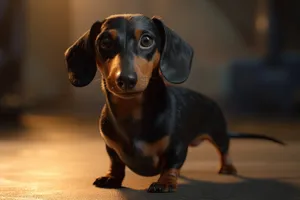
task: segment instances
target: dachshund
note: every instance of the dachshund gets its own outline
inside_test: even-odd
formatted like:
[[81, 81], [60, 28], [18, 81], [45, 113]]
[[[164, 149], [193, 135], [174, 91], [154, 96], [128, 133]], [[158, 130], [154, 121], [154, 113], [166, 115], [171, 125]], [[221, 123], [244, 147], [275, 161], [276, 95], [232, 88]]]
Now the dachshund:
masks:
[[146, 177], [159, 175], [158, 180], [150, 185], [147, 191], [152, 193], [173, 192], [177, 190], [177, 180], [187, 156], [188, 148], [197, 146], [204, 140], [209, 140], [216, 148], [220, 155], [220, 174], [234, 174], [238, 173], [230, 158], [229, 150], [230, 138], [251, 138], [271, 140], [278, 143], [283, 144], [281, 141], [264, 135], [235, 133], [228, 133], [226, 121], [220, 108], [213, 100], [199, 93], [186, 88], [177, 86], [187, 80], [190, 74], [194, 51], [189, 44], [163, 22], [161, 18], [155, 16], [150, 18], [141, 14], [121, 14], [110, 16], [101, 21], [96, 21], [87, 32], [82, 35], [79, 39], [66, 50], [65, 57], [70, 83], [76, 87], [83, 87], [88, 85], [94, 78], [98, 69], [102, 77], [101, 83], [106, 102], [102, 109], [99, 122], [100, 132], [105, 143], [106, 151], [110, 159], [110, 165], [107, 174], [95, 180], [94, 185], [101, 188], [121, 188], [125, 173], [125, 166], [137, 174]]

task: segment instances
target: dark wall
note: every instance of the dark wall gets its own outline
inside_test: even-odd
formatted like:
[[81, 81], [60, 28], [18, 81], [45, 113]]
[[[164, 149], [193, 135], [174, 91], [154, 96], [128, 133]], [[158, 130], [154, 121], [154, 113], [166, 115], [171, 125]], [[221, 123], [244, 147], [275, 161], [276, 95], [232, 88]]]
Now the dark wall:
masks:
[[1, 125], [7, 124], [9, 122], [13, 122], [13, 123], [17, 121], [22, 109], [21, 101], [22, 87], [21, 77], [24, 48], [25, 29], [24, 24], [24, 5], [22, 1], [14, 0], [1, 0], [0, 3], [0, 72], [0, 121]]

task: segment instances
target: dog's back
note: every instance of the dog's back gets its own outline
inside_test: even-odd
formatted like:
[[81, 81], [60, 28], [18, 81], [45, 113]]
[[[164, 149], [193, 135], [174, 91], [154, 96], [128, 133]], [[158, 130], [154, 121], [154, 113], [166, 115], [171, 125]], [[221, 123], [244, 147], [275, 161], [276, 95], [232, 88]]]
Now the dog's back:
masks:
[[[222, 132], [226, 131], [225, 119], [218, 105], [213, 100], [206, 96], [200, 93], [187, 88], [174, 86], [167, 86], [168, 95], [172, 106], [173, 113], [176, 117], [176, 121], [172, 122], [171, 121], [168, 123], [173, 123], [174, 131], [178, 132], [182, 140], [189, 142], [195, 137], [202, 133], [206, 133], [214, 131], [218, 131]], [[168, 117], [173, 118], [173, 116], [166, 116]]]

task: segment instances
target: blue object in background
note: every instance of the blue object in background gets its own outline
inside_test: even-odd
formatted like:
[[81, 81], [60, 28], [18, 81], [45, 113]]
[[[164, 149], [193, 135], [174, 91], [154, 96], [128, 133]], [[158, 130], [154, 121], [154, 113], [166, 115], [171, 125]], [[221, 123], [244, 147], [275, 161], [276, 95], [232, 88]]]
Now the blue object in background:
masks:
[[[257, 59], [246, 59], [234, 61], [230, 66], [230, 77], [229, 86], [230, 90], [228, 103], [235, 113], [258, 114], [266, 113], [281, 116], [294, 116], [300, 114], [300, 54], [284, 51], [284, 46], [288, 43], [287, 41], [292, 39], [297, 44], [300, 35], [300, 20], [296, 16], [298, 11], [294, 8], [294, 12], [285, 8], [294, 6], [290, 3], [299, 4], [299, 2], [293, 1], [269, 0], [269, 16], [268, 20], [269, 24], [268, 34], [267, 53], [264, 57]], [[288, 28], [287, 23], [292, 21], [296, 27], [293, 32], [298, 31], [299, 33], [296, 37], [290, 38], [285, 35]], [[296, 46], [299, 50], [300, 46]]]
[[229, 104], [231, 108], [233, 108], [235, 112], [252, 114], [259, 113], [276, 113], [284, 115], [294, 115], [299, 112], [300, 100], [299, 96], [300, 92], [300, 55], [294, 54], [283, 54], [278, 57], [282, 60], [275, 65], [268, 66], [263, 59], [247, 59], [234, 62], [231, 66], [230, 81], [229, 86], [231, 89], [229, 96]]

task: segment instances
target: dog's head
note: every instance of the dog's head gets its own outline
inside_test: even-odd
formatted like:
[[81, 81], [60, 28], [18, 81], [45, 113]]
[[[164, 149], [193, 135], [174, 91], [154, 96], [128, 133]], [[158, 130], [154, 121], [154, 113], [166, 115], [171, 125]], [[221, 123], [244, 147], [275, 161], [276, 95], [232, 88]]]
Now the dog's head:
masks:
[[111, 16], [102, 21], [98, 21], [93, 24], [90, 30], [77, 40], [65, 53], [70, 82], [77, 87], [82, 87], [87, 85], [93, 80], [98, 67], [105, 81], [107, 89], [114, 94], [122, 98], [133, 96], [144, 91], [147, 87], [152, 75], [155, 70], [160, 71], [164, 78], [169, 82], [173, 84], [177, 84], [182, 83], [187, 80], [190, 72], [193, 55], [193, 51], [192, 47], [173, 31], [169, 28], [157, 17], [149, 18], [145, 16], [136, 14], [137, 15], [117, 15]]

